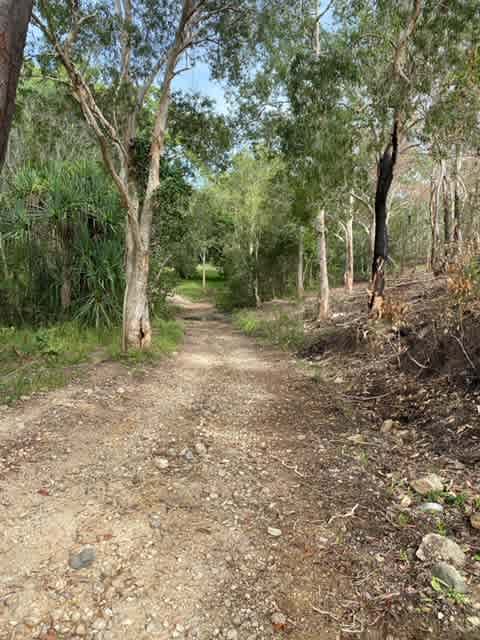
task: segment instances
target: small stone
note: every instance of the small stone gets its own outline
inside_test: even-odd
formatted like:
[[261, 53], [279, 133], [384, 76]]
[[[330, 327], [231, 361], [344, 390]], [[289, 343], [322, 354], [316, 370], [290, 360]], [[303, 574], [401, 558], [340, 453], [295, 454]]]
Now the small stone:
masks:
[[476, 628], [480, 627], [480, 617], [476, 616], [470, 616], [466, 618], [469, 625]]
[[170, 465], [168, 459], [159, 457], [161, 458], [156, 458], [154, 462], [155, 465], [158, 469], [163, 470], [167, 469]]
[[423, 561], [434, 562], [442, 561], [450, 563], [457, 567], [461, 567], [465, 564], [466, 560], [465, 554], [458, 544], [448, 538], [438, 534], [430, 533], [423, 537], [422, 542], [416, 553], [417, 558]]
[[145, 629], [147, 633], [152, 634], [157, 634], [157, 635], [163, 632], [163, 627], [159, 622], [155, 621], [150, 621], [147, 625]]
[[480, 512], [476, 512], [471, 515], [470, 519], [471, 527], [475, 529], [480, 530]]
[[78, 570], [89, 567], [96, 559], [96, 554], [95, 549], [91, 548], [86, 548], [77, 554], [72, 554], [69, 559], [69, 565], [73, 570]]
[[232, 623], [237, 627], [241, 626], [242, 620], [241, 622], [241, 618], [238, 615], [233, 618]]
[[125, 389], [123, 387], [119, 387], [117, 390], [117, 393], [122, 394], [126, 393], [125, 392]]
[[433, 492], [439, 492], [443, 491], [443, 482], [439, 476], [435, 474], [430, 474], [428, 475], [414, 480], [410, 483], [413, 489], [418, 493], [422, 495], [426, 495]]
[[268, 527], [268, 534], [273, 537], [279, 537], [282, 535], [282, 531], [280, 529], [272, 527]]
[[287, 619], [285, 615], [283, 613], [279, 612], [275, 612], [272, 616], [271, 621], [273, 626], [281, 629], [285, 627], [287, 623]]
[[195, 444], [195, 450], [198, 456], [199, 455], [201, 457], [205, 456], [207, 453], [207, 449], [205, 445], [203, 443], [199, 442]]
[[193, 461], [194, 457], [194, 455], [191, 449], [187, 448], [183, 450], [182, 451], [180, 455], [186, 459], [188, 462]]
[[472, 603], [472, 607], [477, 611], [480, 611], [480, 583], [476, 584], [475, 584], [470, 587]]
[[86, 635], [86, 629], [85, 625], [81, 624], [79, 624], [75, 630], [75, 632], [77, 635], [82, 637]]
[[238, 632], [234, 629], [232, 629], [227, 632], [227, 640], [237, 640], [238, 638]]
[[438, 503], [431, 502], [427, 502], [419, 506], [419, 510], [423, 512], [442, 513], [443, 513], [444, 509], [443, 506]]
[[[97, 631], [102, 631], [106, 628], [107, 624], [106, 620], [103, 618], [97, 618], [93, 623], [93, 629]], [[121, 623], [124, 624], [124, 623], [125, 622]]]
[[407, 508], [411, 506], [412, 504], [412, 498], [408, 495], [406, 494], [402, 496], [400, 500], [400, 506], [403, 508]]
[[466, 593], [467, 589], [466, 581], [456, 568], [445, 562], [439, 562], [432, 567], [432, 575], [437, 578], [443, 583], [444, 583], [450, 588], [459, 593]]
[[403, 429], [405, 430], [400, 430], [395, 432], [395, 437], [400, 443], [404, 443], [411, 442], [414, 438], [413, 432], [407, 429]]
[[387, 434], [391, 432], [393, 428], [394, 423], [392, 419], [388, 419], [384, 421], [380, 430], [382, 434]]
[[344, 379], [341, 377], [339, 376], [335, 378], [334, 381], [335, 384], [342, 384], [344, 383]]
[[363, 444], [364, 442], [364, 438], [362, 434], [353, 434], [346, 439], [355, 444]]
[[149, 516], [149, 520], [151, 528], [156, 529], [160, 529], [162, 525], [162, 520], [160, 515], [158, 514], [152, 514]]

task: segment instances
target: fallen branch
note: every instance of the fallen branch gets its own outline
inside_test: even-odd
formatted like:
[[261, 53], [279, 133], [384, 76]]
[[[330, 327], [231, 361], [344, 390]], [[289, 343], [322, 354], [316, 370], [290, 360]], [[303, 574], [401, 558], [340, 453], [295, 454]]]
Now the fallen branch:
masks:
[[353, 517], [357, 508], [359, 507], [359, 504], [356, 504], [350, 511], [344, 514], [337, 514], [332, 516], [329, 520], [327, 524], [328, 527], [335, 519], [339, 518], [344, 519], [349, 517]]
[[420, 368], [425, 369], [429, 369], [429, 366], [427, 365], [422, 364], [415, 359], [408, 351], [404, 351], [404, 353], [406, 353], [410, 360]]
[[465, 348], [462, 342], [457, 336], [453, 336], [453, 338], [457, 341], [460, 346], [462, 351], [473, 370], [476, 371], [477, 369], [476, 365], [474, 363]]
[[312, 610], [315, 612], [328, 617], [339, 623], [340, 623], [340, 619], [333, 614], [327, 611], [322, 610], [312, 605]]
[[305, 478], [305, 475], [298, 471], [298, 465], [293, 466], [287, 465], [284, 461], [277, 457], [273, 456], [271, 456], [274, 460], [278, 461], [284, 467], [290, 470], [294, 471], [295, 474], [302, 478]]

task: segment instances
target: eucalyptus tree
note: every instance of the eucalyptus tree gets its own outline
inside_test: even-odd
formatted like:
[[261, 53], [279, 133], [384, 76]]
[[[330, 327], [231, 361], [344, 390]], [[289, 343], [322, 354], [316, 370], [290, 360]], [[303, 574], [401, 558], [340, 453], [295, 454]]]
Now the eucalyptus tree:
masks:
[[[467, 156], [475, 156], [480, 142], [480, 124], [478, 118], [480, 107], [480, 62], [479, 53], [480, 31], [480, 9], [476, 3], [455, 0], [444, 5], [442, 11], [431, 18], [431, 29], [438, 37], [430, 44], [436, 55], [431, 56], [430, 72], [434, 79], [431, 94], [425, 104], [425, 126], [423, 132], [423, 143], [429, 146], [435, 162], [432, 172], [431, 215], [431, 225], [432, 235], [430, 263], [434, 270], [441, 268], [452, 249], [456, 252], [460, 249], [463, 223], [462, 209], [468, 195], [463, 175], [469, 164]], [[440, 210], [443, 205], [444, 257], [440, 253], [440, 231], [441, 215]]]
[[191, 206], [191, 220], [194, 243], [200, 255], [200, 259], [202, 270], [202, 288], [206, 291], [206, 273], [207, 261], [215, 248], [219, 248], [219, 241], [224, 239], [218, 236], [221, 226], [219, 223], [221, 214], [219, 194], [216, 191], [214, 183], [210, 183], [197, 190], [192, 197]]
[[[33, 20], [44, 36], [48, 53], [53, 53], [58, 64], [62, 66], [68, 79], [69, 87], [98, 143], [104, 163], [121, 196], [126, 213], [126, 280], [123, 317], [123, 347], [148, 348], [151, 341], [151, 329], [148, 300], [149, 261], [155, 196], [160, 184], [160, 166], [165, 147], [171, 98], [171, 87], [174, 77], [198, 58], [218, 62], [222, 35], [227, 47], [232, 45], [232, 37], [245, 24], [243, 12], [256, 3], [245, 0], [233, 6], [220, 0], [161, 0], [75, 0], [67, 3], [63, 0], [38, 0]], [[148, 153], [138, 153], [137, 143], [141, 121], [147, 100], [154, 94], [155, 114], [149, 138]], [[144, 166], [139, 168], [136, 160], [140, 154]]]
[[272, 181], [281, 169], [281, 164], [278, 158], [269, 158], [264, 149], [258, 149], [255, 156], [247, 152], [243, 152], [234, 157], [231, 171], [224, 174], [218, 184], [220, 192], [220, 206], [230, 215], [233, 225], [233, 231], [230, 241], [230, 246], [227, 250], [236, 262], [235, 268], [244, 280], [247, 287], [248, 298], [253, 300], [257, 306], [261, 306], [262, 275], [260, 267], [261, 250], [265, 239], [275, 222], [279, 209], [270, 198]]
[[27, 32], [33, 5], [33, 0], [0, 0], [0, 168], [3, 164], [7, 149], [9, 135], [15, 109], [16, 92], [22, 64]]

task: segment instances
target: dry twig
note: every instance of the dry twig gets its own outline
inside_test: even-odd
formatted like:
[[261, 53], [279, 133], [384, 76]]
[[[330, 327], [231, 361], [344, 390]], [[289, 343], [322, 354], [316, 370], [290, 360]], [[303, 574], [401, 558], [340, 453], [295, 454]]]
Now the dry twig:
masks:
[[332, 516], [329, 520], [327, 524], [328, 527], [335, 519], [339, 518], [344, 519], [349, 517], [353, 517], [357, 508], [359, 507], [359, 506], [358, 502], [350, 511], [344, 514], [337, 514]]

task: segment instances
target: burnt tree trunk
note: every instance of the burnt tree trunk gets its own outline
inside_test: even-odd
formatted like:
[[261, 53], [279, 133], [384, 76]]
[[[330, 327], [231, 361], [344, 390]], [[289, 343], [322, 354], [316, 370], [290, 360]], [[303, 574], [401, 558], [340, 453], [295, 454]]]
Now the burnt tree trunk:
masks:
[[27, 31], [32, 12], [33, 0], [0, 0], [0, 169], [3, 165], [8, 147], [8, 140], [14, 113], [17, 87], [22, 64]]
[[398, 153], [398, 116], [394, 122], [391, 140], [379, 160], [377, 166], [377, 183], [375, 201], [375, 232], [374, 251], [372, 267], [372, 280], [369, 301], [369, 308], [371, 315], [381, 317], [384, 298], [385, 280], [385, 267], [388, 256], [387, 200], [388, 194], [393, 180], [394, 170]]

